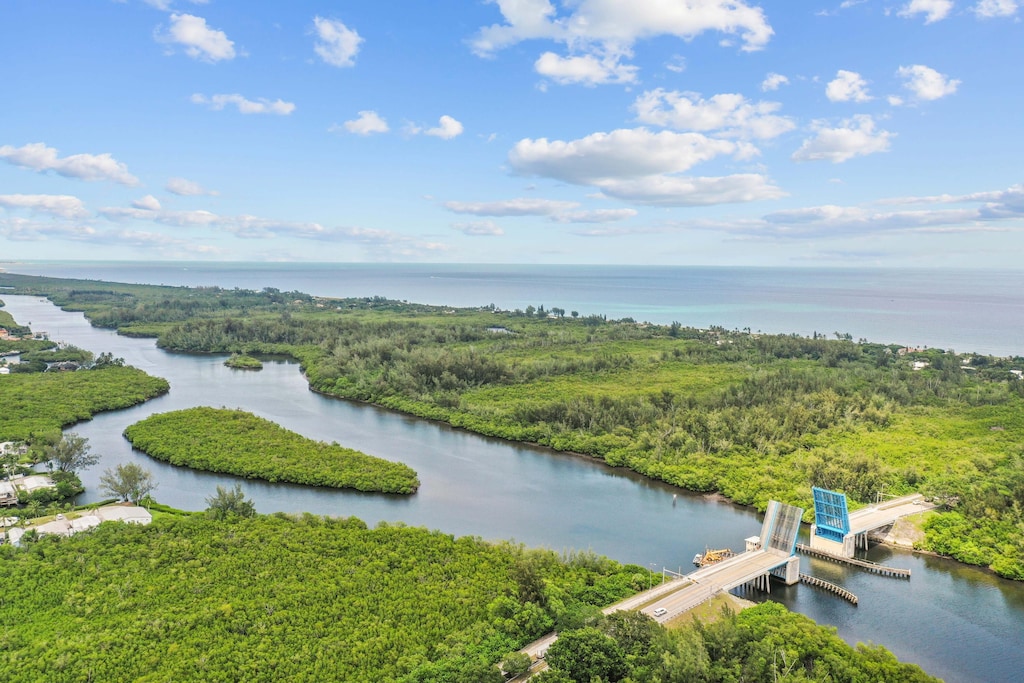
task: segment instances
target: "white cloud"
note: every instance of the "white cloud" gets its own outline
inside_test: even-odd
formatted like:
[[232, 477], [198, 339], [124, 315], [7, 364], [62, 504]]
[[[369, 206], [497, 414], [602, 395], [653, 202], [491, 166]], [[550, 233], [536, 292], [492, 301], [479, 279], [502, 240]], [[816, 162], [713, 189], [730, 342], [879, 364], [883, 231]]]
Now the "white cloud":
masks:
[[765, 139], [774, 138], [796, 127], [790, 118], [774, 115], [781, 105], [775, 102], [750, 103], [740, 94], [717, 94], [706, 100], [697, 93], [669, 91], [658, 89], [644, 93], [638, 97], [633, 106], [638, 121], [663, 127], [704, 132], [717, 131], [720, 136]]
[[573, 142], [523, 139], [510, 151], [509, 162], [514, 171], [521, 174], [542, 176], [574, 184], [592, 186], [601, 190], [604, 195], [639, 203], [672, 206], [692, 206], [780, 197], [783, 193], [758, 174], [744, 174], [722, 177], [689, 178], [676, 175], [725, 153], [747, 158], [757, 151], [750, 144], [711, 138], [698, 133], [651, 132], [644, 128], [615, 130], [609, 133], [596, 133]]
[[165, 189], [175, 195], [184, 196], [217, 195], [217, 191], [208, 190], [198, 183], [184, 178], [176, 177], [168, 179]]
[[234, 44], [223, 31], [213, 29], [207, 26], [205, 19], [194, 15], [173, 13], [170, 17], [171, 26], [166, 33], [157, 36], [162, 42], [174, 43], [184, 46], [186, 54], [195, 59], [211, 62], [233, 59], [236, 55]]
[[789, 84], [789, 80], [786, 76], [773, 72], [769, 72], [761, 85], [761, 89], [765, 92], [778, 90], [780, 86]]
[[110, 153], [96, 155], [88, 154], [80, 154], [59, 158], [57, 149], [48, 147], [43, 143], [31, 143], [17, 149], [8, 145], [0, 146], [0, 157], [14, 165], [41, 172], [52, 170], [59, 175], [87, 181], [96, 181], [107, 180], [130, 186], [139, 185], [139, 180], [128, 172], [126, 165], [113, 159]]
[[451, 225], [452, 229], [459, 231], [468, 236], [499, 236], [504, 235], [504, 230], [492, 221], [475, 221], [477, 222], [455, 223]]
[[38, 195], [13, 194], [9, 195], [0, 195], [0, 207], [10, 210], [24, 209], [36, 213], [40, 213], [62, 218], [72, 219], [86, 217], [88, 213], [80, 199], [70, 195]]
[[989, 19], [987, 18], [1008, 17], [1012, 16], [1017, 12], [1018, 4], [1016, 0], [980, 0], [971, 10], [980, 18]]
[[761, 174], [736, 174], [722, 177], [686, 177], [663, 175], [648, 176], [634, 179], [605, 179], [595, 183], [606, 196], [641, 204], [678, 207], [700, 206], [774, 199], [786, 196], [785, 192], [773, 185]]
[[920, 205], [943, 204], [980, 204], [978, 211], [979, 218], [991, 220], [1024, 218], [1024, 184], [1018, 184], [1003, 190], [979, 192], [962, 195], [951, 195], [947, 194], [921, 197], [902, 197], [883, 200], [877, 204], [907, 204]]
[[568, 212], [562, 213], [552, 216], [552, 220], [559, 223], [572, 223], [601, 224], [615, 222], [635, 217], [638, 213], [635, 209], [623, 208], [625, 209], [604, 209], [585, 211]]
[[952, 9], [954, 4], [952, 0], [912, 0], [898, 12], [899, 16], [910, 18], [918, 14], [925, 14], [925, 23], [929, 24], [944, 19]]
[[[144, 3], [159, 10], [168, 11], [173, 4], [174, 0], [143, 0]], [[188, 0], [191, 4], [200, 5], [204, 5], [208, 3], [208, 0]], [[122, 2], [125, 0], [114, 0]]]
[[571, 11], [561, 17], [550, 0], [495, 0], [506, 22], [482, 28], [471, 43], [475, 53], [485, 56], [524, 40], [547, 38], [573, 46], [596, 45], [621, 49], [630, 47], [636, 40], [667, 35], [689, 40], [707, 31], [717, 31], [730, 35], [739, 35], [743, 42], [743, 50], [750, 51], [762, 49], [774, 33], [760, 8], [747, 5], [741, 0], [691, 0], [683, 4], [675, 0], [646, 0], [641, 3], [582, 0], [563, 4]]
[[202, 94], [196, 93], [191, 96], [191, 101], [196, 104], [207, 105], [211, 109], [217, 111], [223, 110], [227, 105], [234, 105], [241, 114], [269, 114], [285, 116], [291, 114], [296, 108], [295, 104], [278, 99], [273, 101], [263, 98], [255, 100], [250, 100], [239, 94], [217, 94], [207, 97]]
[[[915, 234], [980, 233], [1020, 230], [1020, 222], [1024, 217], [1024, 183], [1003, 190], [980, 192], [962, 195], [942, 195], [926, 197], [900, 197], [874, 202], [874, 206], [849, 206], [827, 205], [796, 208], [773, 212], [758, 218], [729, 221], [715, 220], [698, 220], [675, 223], [678, 229], [700, 229], [774, 239], [811, 239], [857, 237], [884, 232], [901, 232]], [[958, 204], [962, 206], [949, 208], [917, 208], [897, 210], [880, 209], [877, 205], [911, 205]]]
[[423, 132], [427, 135], [437, 137], [447, 140], [456, 137], [464, 131], [462, 123], [452, 117], [447, 115], [442, 115], [439, 120], [439, 125]]
[[685, 71], [687, 63], [685, 57], [678, 55], [674, 55], [665, 65], [666, 69], [674, 73], [681, 73]]
[[350, 67], [354, 65], [354, 59], [364, 39], [354, 30], [349, 28], [342, 22], [317, 16], [313, 19], [318, 40], [314, 45], [314, 51], [325, 63], [338, 67]]
[[954, 93], [961, 82], [960, 80], [950, 79], [945, 75], [924, 65], [914, 65], [908, 67], [900, 66], [896, 74], [905, 80], [904, 87], [913, 93], [918, 100], [935, 100]]
[[609, 133], [600, 132], [572, 141], [549, 140], [545, 138], [520, 140], [509, 153], [509, 161], [515, 171], [522, 174], [544, 176], [575, 184], [591, 184], [596, 180], [612, 177], [634, 177], [686, 171], [697, 164], [723, 154], [729, 154], [737, 151], [737, 145], [730, 141], [714, 139], [698, 133], [678, 133], [667, 131], [653, 133], [644, 128], [614, 130]]
[[[386, 121], [374, 111], [370, 110], [361, 110], [358, 118], [344, 122], [343, 126], [346, 131], [356, 134], [366, 136], [376, 133], [384, 133], [389, 131], [389, 127]], [[339, 130], [338, 126], [332, 126], [329, 130], [334, 133]]]
[[0, 219], [0, 236], [12, 241], [41, 241], [53, 238], [76, 241], [88, 240], [97, 233], [91, 226], [61, 222], [39, 222], [17, 217], [7, 219]]
[[860, 102], [865, 102], [872, 99], [867, 90], [867, 83], [858, 73], [846, 70], [838, 70], [835, 78], [827, 84], [826, 95], [831, 102], [845, 102], [849, 101]]
[[159, 211], [161, 208], [161, 204], [157, 198], [152, 195], [147, 195], [132, 202], [132, 206], [137, 209], [152, 211]]
[[519, 198], [515, 199], [489, 202], [471, 202], [449, 201], [444, 203], [445, 208], [455, 213], [485, 216], [505, 217], [510, 216], [548, 216], [573, 209], [579, 206], [578, 202], [539, 199]]
[[841, 163], [858, 156], [887, 151], [893, 134], [883, 130], [876, 131], [874, 120], [869, 115], [859, 115], [845, 121], [837, 128], [830, 128], [821, 121], [815, 122], [814, 127], [816, 131], [815, 137], [805, 140], [802, 145], [791, 157], [796, 161], [813, 161], [822, 160]]
[[[226, 216], [203, 210], [184, 211], [151, 210], [140, 208], [111, 207], [98, 210], [98, 214], [112, 221], [144, 221], [175, 228], [219, 230], [241, 239], [253, 240], [300, 239], [334, 244], [348, 242], [357, 244], [368, 250], [377, 259], [397, 258], [412, 259], [425, 253], [448, 250], [448, 245], [390, 231], [356, 227], [327, 227], [318, 223], [270, 219], [246, 214]], [[177, 238], [165, 238], [158, 233], [137, 233], [150, 236], [157, 243], [164, 238], [178, 244]]]
[[743, 51], [761, 50], [774, 33], [760, 8], [747, 5], [743, 0], [653, 0], [635, 3], [606, 0], [576, 0], [562, 3], [562, 16], [551, 0], [491, 0], [499, 9], [506, 23], [481, 28], [469, 44], [477, 55], [487, 57], [500, 50], [525, 40], [544, 39], [565, 45], [570, 53], [563, 57], [547, 51], [534, 63], [536, 71], [560, 84], [579, 83], [590, 85], [609, 83], [630, 83], [636, 80], [637, 67], [620, 62], [632, 55], [632, 46], [639, 40], [671, 35], [688, 41], [710, 30], [741, 38]]
[[636, 81], [637, 66], [620, 64], [621, 55], [617, 54], [600, 56], [593, 54], [577, 56], [562, 57], [552, 52], [544, 52], [534, 64], [536, 72], [560, 84], [581, 84], [589, 86], [611, 83], [632, 83]]

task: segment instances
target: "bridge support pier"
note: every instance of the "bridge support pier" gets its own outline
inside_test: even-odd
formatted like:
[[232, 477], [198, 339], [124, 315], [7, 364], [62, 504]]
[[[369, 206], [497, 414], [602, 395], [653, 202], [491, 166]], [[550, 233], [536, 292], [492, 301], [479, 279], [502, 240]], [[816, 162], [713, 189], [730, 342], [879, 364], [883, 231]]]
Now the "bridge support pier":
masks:
[[790, 557], [785, 566], [785, 572], [784, 581], [786, 585], [794, 585], [800, 581], [800, 558], [796, 554]]

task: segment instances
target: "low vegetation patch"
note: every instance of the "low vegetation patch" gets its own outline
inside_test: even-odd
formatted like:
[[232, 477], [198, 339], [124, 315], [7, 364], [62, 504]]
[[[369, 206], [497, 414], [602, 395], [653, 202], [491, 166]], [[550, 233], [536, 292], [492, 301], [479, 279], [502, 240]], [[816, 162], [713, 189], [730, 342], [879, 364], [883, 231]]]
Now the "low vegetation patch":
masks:
[[232, 356], [225, 360], [224, 365], [230, 368], [236, 369], [253, 370], [261, 370], [264, 364], [257, 358], [243, 354], [232, 354]]
[[278, 482], [355, 489], [362, 491], [410, 494], [417, 490], [419, 483], [415, 472], [408, 466], [368, 455], [339, 445], [313, 441], [245, 411], [199, 407], [154, 415], [127, 428], [124, 434], [134, 447], [159, 460], [186, 467]]

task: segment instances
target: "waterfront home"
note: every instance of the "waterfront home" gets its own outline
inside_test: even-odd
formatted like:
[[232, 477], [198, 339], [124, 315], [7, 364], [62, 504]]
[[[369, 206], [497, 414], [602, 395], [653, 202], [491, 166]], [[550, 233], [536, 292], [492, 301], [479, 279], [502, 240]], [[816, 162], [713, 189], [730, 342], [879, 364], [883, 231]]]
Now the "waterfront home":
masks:
[[22, 528], [15, 528], [7, 531], [7, 540], [14, 546], [20, 545], [21, 538], [29, 531], [33, 530], [40, 535], [55, 535], [70, 536], [76, 533], [94, 528], [104, 522], [117, 521], [134, 524], [147, 525], [152, 522], [152, 515], [145, 509], [134, 505], [120, 504], [115, 504], [79, 513], [59, 514], [51, 521]]

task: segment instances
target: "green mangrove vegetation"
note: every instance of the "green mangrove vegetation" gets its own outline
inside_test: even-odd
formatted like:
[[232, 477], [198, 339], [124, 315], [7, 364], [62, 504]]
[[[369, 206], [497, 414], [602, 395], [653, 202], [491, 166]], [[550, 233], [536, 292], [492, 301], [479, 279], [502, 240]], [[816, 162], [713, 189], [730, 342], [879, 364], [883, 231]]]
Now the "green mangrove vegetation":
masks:
[[596, 681], [636, 683], [705, 682], [756, 682], [773, 683], [777, 681], [869, 683], [906, 682], [938, 682], [915, 665], [901, 663], [883, 647], [859, 645], [851, 648], [830, 629], [822, 628], [804, 616], [789, 612], [777, 603], [767, 602], [735, 614], [726, 608], [720, 617], [705, 625], [700, 621], [677, 630], [664, 629], [642, 614], [616, 611], [582, 628], [565, 631], [548, 650], [545, 660], [550, 669], [533, 679], [539, 683], [588, 683]]
[[419, 483], [415, 472], [406, 465], [371, 456], [349, 448], [308, 439], [271, 422], [244, 411], [198, 407], [151, 416], [126, 428], [124, 434], [134, 447], [157, 459], [176, 465], [276, 482], [355, 489], [362, 491], [410, 494], [417, 490]]
[[133, 367], [111, 365], [102, 368], [69, 372], [21, 373], [0, 377], [0, 441], [11, 440], [38, 441], [47, 435], [55, 436], [61, 428], [92, 417], [99, 412], [129, 407], [165, 393], [170, 389], [166, 380], [151, 376]]
[[248, 355], [242, 354], [232, 354], [224, 363], [225, 366], [236, 369], [251, 370], [257, 370], [262, 369], [263, 363], [258, 359]]
[[222, 522], [205, 515], [161, 516], [146, 528], [112, 522], [71, 538], [45, 537], [19, 548], [0, 546], [5, 581], [16, 588], [3, 597], [4, 628], [0, 631], [0, 667], [9, 683], [36, 681], [327, 681], [461, 681], [476, 683], [502, 680], [495, 665], [504, 655], [561, 624], [580, 625], [600, 608], [647, 586], [648, 573], [638, 566], [622, 565], [589, 553], [555, 553], [394, 525], [369, 529], [359, 520], [306, 516], [292, 518], [282, 515], [231, 518]]
[[159, 287], [1, 275], [0, 282], [20, 293], [44, 295], [68, 310], [83, 310], [93, 323], [129, 334], [156, 336], [162, 348], [192, 352], [289, 354], [299, 361], [312, 388], [327, 395], [369, 402], [481, 433], [588, 455], [691, 490], [720, 491], [737, 502], [763, 508], [770, 498], [810, 508], [812, 485], [844, 490], [856, 506], [886, 495], [920, 491], [943, 502], [945, 511], [928, 524], [923, 548], [991, 568], [1003, 576], [1024, 580], [1024, 382], [1013, 371], [1024, 370], [1024, 358], [1001, 359], [936, 349], [921, 350], [859, 340], [842, 333], [804, 337], [647, 324], [530, 306], [524, 311], [432, 307], [378, 299], [326, 299], [295, 292]]

